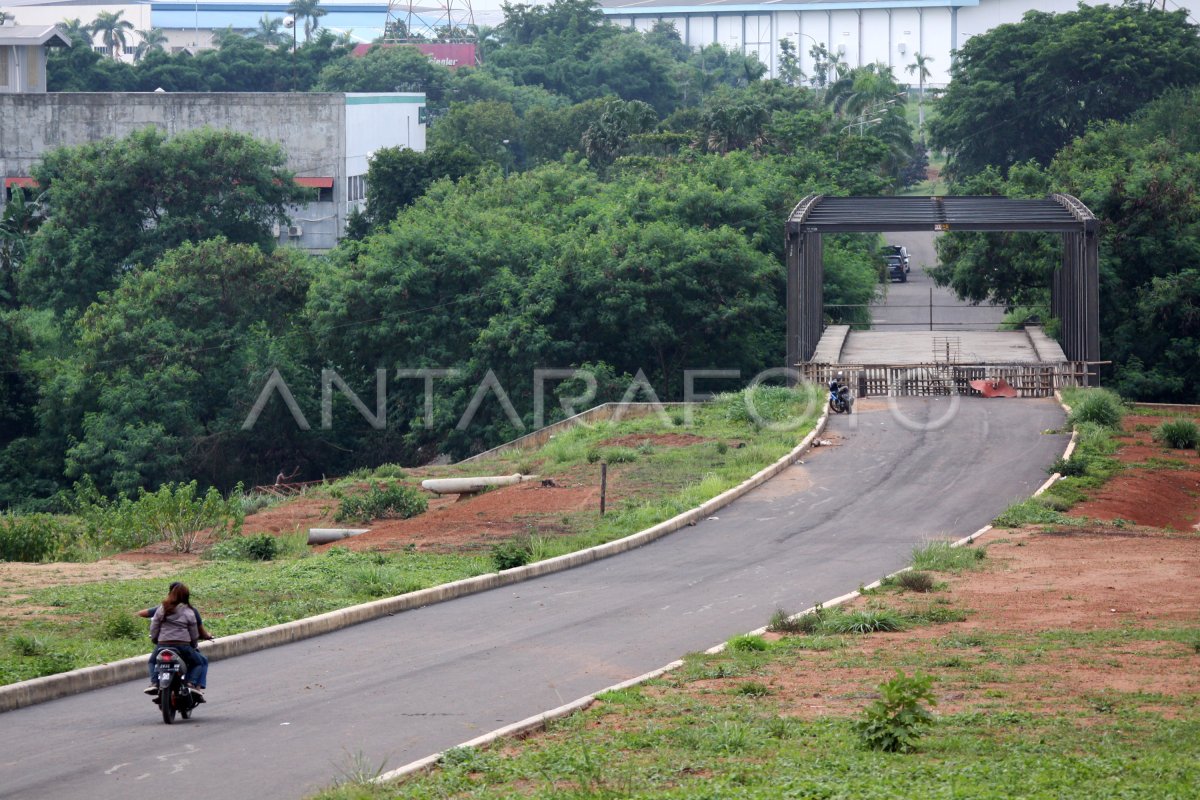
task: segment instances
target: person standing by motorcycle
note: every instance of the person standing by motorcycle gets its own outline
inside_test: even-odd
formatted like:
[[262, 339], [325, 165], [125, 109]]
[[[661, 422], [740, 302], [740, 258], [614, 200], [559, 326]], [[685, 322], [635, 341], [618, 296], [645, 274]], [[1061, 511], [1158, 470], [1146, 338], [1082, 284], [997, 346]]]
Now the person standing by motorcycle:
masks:
[[[178, 652], [188, 666], [187, 681], [192, 691], [202, 697], [206, 684], [208, 660], [197, 648], [202, 631], [197, 613], [190, 606], [190, 592], [184, 583], [174, 582], [161, 605], [154, 611], [150, 627], [150, 637], [155, 646], [150, 658], [151, 666], [160, 651], [168, 647]], [[146, 690], [147, 695], [158, 690], [153, 685]]]

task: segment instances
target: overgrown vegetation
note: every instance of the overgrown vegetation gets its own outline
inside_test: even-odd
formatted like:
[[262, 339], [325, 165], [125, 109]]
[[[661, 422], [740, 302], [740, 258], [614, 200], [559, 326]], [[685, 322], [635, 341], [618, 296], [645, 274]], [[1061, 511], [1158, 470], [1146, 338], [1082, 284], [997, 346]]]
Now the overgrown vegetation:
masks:
[[1194, 421], [1185, 419], [1163, 421], [1153, 432], [1153, 440], [1175, 449], [1195, 449], [1200, 441], [1200, 429]]
[[354, 493], [344, 493], [334, 519], [339, 522], [349, 521], [367, 523], [373, 520], [390, 518], [405, 519], [425, 513], [428, 503], [427, 498], [418, 489], [398, 483], [387, 484], [371, 483], [366, 491]]

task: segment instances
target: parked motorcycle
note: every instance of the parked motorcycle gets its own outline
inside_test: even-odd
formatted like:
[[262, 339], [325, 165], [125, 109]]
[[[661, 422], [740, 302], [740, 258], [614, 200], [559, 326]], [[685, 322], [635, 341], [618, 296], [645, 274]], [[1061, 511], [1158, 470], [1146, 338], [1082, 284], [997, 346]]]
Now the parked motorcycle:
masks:
[[852, 412], [853, 400], [848, 386], [835, 379], [830, 381], [829, 388], [829, 409], [833, 412], [839, 414]]
[[159, 705], [164, 723], [172, 725], [177, 714], [186, 720], [197, 705], [205, 702], [202, 696], [192, 691], [187, 685], [184, 679], [187, 672], [187, 664], [178, 651], [165, 647], [156, 654], [154, 667], [155, 681], [159, 689], [158, 693], [151, 699]]

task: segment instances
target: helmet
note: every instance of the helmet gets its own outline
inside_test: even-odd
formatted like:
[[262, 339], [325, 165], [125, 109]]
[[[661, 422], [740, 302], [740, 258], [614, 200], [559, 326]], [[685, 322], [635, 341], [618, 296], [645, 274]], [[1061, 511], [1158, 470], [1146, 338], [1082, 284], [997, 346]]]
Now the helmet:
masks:
[[839, 379], [841, 379], [843, 377], [843, 373], [842, 371], [838, 371], [835, 376]]

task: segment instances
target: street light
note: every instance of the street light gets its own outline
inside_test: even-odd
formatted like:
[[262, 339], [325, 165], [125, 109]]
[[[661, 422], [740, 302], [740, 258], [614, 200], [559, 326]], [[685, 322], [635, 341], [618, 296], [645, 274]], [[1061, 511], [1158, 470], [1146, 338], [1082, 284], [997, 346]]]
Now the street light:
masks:
[[291, 60], [292, 64], [292, 70], [291, 91], [296, 92], [296, 51], [297, 47], [296, 32], [296, 18], [293, 16], [288, 16], [284, 18], [284, 23], [285, 28], [291, 28], [293, 32], [293, 47]]

